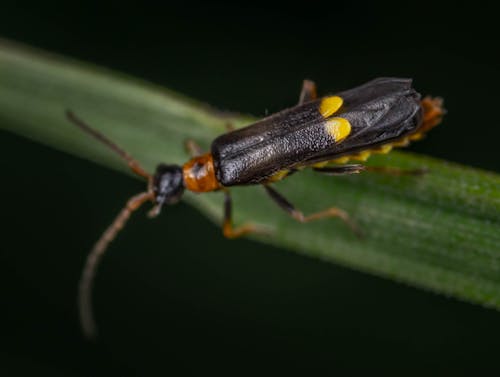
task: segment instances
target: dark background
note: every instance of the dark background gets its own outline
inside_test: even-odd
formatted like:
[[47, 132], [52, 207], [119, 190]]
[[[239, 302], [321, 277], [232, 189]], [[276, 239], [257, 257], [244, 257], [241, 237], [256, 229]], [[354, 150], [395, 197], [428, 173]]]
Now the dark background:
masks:
[[[386, 371], [408, 374], [453, 372], [456, 376], [498, 367], [500, 313], [245, 240], [226, 241], [218, 228], [185, 204], [178, 204], [154, 222], [137, 215], [113, 245], [98, 274], [94, 299], [101, 336], [97, 345], [84, 342], [80, 335], [75, 306], [76, 287], [86, 252], [129, 195], [143, 189], [140, 182], [4, 132], [0, 139], [0, 168], [2, 172], [2, 245], [0, 255], [0, 374], [70, 376], [184, 374], [227, 372], [236, 375], [253, 372], [284, 373]], [[112, 68], [158, 83], [224, 109], [260, 115], [296, 103], [303, 77], [317, 80], [321, 92], [344, 89], [383, 75], [413, 77], [419, 91], [444, 96], [449, 112], [444, 123], [410, 150], [499, 172], [498, 143], [499, 64], [495, 12], [474, 3], [405, 2], [364, 5], [357, 2], [302, 2], [300, 6], [272, 6], [189, 3], [157, 5], [126, 1], [47, 4], [34, 1], [1, 3], [0, 36]]]

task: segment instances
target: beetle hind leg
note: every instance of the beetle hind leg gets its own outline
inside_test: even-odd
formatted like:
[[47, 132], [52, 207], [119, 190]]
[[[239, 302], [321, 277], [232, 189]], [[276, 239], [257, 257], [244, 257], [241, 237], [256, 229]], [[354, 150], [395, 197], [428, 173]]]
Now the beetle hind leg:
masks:
[[353, 174], [357, 174], [366, 169], [366, 166], [359, 164], [347, 164], [345, 165], [333, 166], [317, 167], [313, 167], [314, 171], [322, 173], [326, 175], [330, 175], [334, 176], [339, 175]]
[[321, 219], [335, 217], [341, 219], [345, 224], [349, 226], [356, 235], [361, 236], [361, 233], [358, 227], [350, 217], [344, 210], [334, 207], [306, 216], [282, 195], [274, 189], [268, 185], [263, 185], [266, 191], [273, 201], [284, 210], [289, 215], [297, 221], [304, 223]]
[[335, 176], [340, 175], [355, 174], [359, 173], [363, 171], [387, 174], [395, 176], [399, 176], [408, 175], [417, 176], [426, 174], [428, 171], [427, 167], [421, 168], [407, 169], [395, 167], [387, 166], [367, 166], [359, 164], [348, 164], [346, 165], [333, 166], [317, 167], [313, 167], [314, 171], [327, 175]]

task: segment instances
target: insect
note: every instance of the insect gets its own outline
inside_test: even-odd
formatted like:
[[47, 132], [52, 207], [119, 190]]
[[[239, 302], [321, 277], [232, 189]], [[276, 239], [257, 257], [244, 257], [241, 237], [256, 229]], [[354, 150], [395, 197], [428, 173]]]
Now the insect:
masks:
[[273, 201], [293, 218], [303, 223], [329, 217], [338, 217], [356, 232], [356, 226], [344, 210], [334, 207], [307, 216], [272, 187], [272, 183], [283, 179], [304, 168], [311, 168], [316, 172], [331, 175], [354, 174], [366, 170], [372, 170], [396, 174], [422, 174], [422, 169], [408, 170], [386, 167], [367, 167], [360, 163], [347, 163], [353, 161], [365, 161], [371, 154], [388, 153], [392, 148], [405, 146], [412, 141], [420, 139], [425, 133], [440, 122], [444, 113], [441, 98], [423, 98], [414, 90], [410, 79], [394, 78], [378, 78], [358, 87], [335, 94], [318, 98], [315, 83], [308, 80], [304, 81], [298, 105], [269, 116], [247, 127], [231, 131], [216, 138], [212, 143], [210, 153], [203, 153], [194, 141], [187, 141], [186, 146], [192, 158], [182, 166], [173, 164], [159, 164], [154, 174], [149, 173], [123, 149], [68, 111], [67, 116], [70, 121], [106, 145], [128, 163], [132, 171], [147, 180], [147, 190], [132, 197], [96, 243], [88, 256], [79, 285], [79, 307], [81, 324], [85, 335], [90, 338], [96, 337], [96, 328], [92, 313], [91, 292], [97, 265], [109, 244], [123, 227], [131, 214], [147, 201], [154, 203], [148, 215], [153, 218], [159, 214], [162, 206], [174, 204], [180, 200], [185, 190], [200, 193], [221, 190], [224, 194], [223, 234], [231, 239], [262, 230], [258, 226], [250, 223], [234, 228], [231, 218], [232, 204], [229, 187], [243, 185], [262, 185]]

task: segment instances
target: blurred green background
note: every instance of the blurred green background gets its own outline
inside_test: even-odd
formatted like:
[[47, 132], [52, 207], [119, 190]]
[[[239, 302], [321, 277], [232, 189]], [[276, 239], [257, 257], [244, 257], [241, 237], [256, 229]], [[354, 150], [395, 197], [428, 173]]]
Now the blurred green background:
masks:
[[[76, 286], [85, 257], [92, 244], [130, 195], [144, 188], [140, 182], [4, 132], [0, 139], [1, 188], [3, 221], [0, 260], [0, 374], [8, 376], [42, 374], [71, 376], [152, 375], [171, 373], [196, 374], [218, 371], [235, 375], [265, 372], [287, 373], [383, 371], [410, 374], [451, 372], [463, 376], [479, 370], [499, 369], [497, 361], [500, 343], [500, 313], [245, 240], [226, 241], [217, 226], [183, 203], [170, 208], [155, 222], [138, 215], [113, 245], [98, 274], [94, 299], [101, 336], [97, 345], [84, 342], [80, 334], [75, 304]], [[412, 151], [499, 172], [498, 142], [500, 134], [497, 116], [500, 84], [498, 46], [493, 9], [457, 3], [374, 3], [370, 5], [310, 2], [290, 7], [196, 3], [155, 5], [129, 1], [110, 1], [102, 4], [67, 2], [56, 4], [33, 2], [5, 2], [0, 13], [0, 36], [138, 76], [201, 100], [217, 108], [261, 116], [296, 103], [303, 77], [316, 80], [322, 93], [342, 90], [381, 75], [413, 77], [420, 92], [443, 96], [449, 113], [443, 125], [433, 130], [427, 139], [411, 146]]]

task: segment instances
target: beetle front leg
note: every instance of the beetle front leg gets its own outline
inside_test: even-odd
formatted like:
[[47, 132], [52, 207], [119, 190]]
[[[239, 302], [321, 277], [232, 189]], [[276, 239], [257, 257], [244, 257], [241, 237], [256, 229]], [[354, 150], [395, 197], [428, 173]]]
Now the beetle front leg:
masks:
[[236, 228], [233, 227], [232, 218], [232, 201], [231, 196], [229, 190], [224, 189], [224, 208], [223, 233], [226, 238], [234, 239], [251, 233], [268, 234], [270, 233], [269, 229], [256, 225], [257, 224], [248, 223]]

